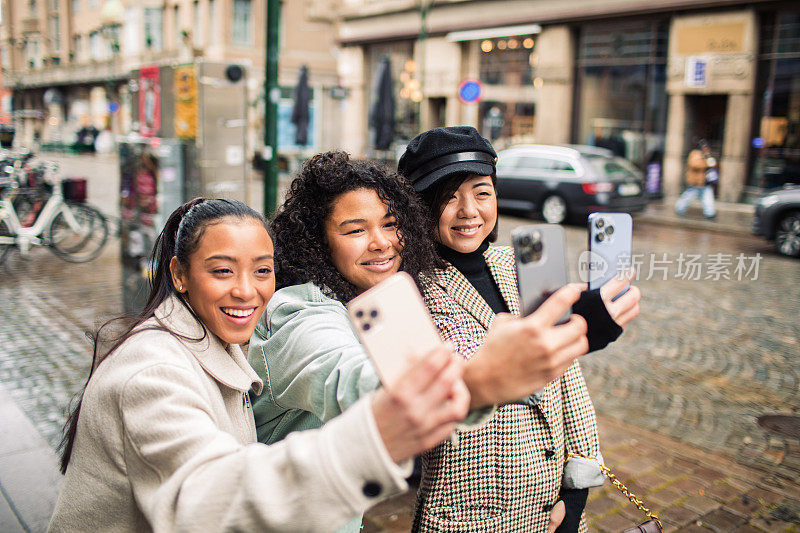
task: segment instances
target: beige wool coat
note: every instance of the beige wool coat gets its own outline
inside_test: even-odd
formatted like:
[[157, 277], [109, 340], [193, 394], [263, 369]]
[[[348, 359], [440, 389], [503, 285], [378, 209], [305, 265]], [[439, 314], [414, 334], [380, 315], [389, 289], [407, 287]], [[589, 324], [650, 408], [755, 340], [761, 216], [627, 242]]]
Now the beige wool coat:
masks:
[[[297, 433], [270, 447], [257, 442], [248, 391], [261, 392], [262, 383], [245, 358], [238, 344], [226, 346], [210, 333], [200, 340], [180, 339], [169, 332], [150, 329], [136, 333], [101, 363], [92, 376], [84, 395], [72, 456], [49, 531], [333, 531], [383, 497], [407, 490], [405, 470], [393, 463], [384, 447], [372, 415], [369, 395], [320, 430]], [[203, 337], [203, 328], [174, 295], [162, 304], [145, 327], [162, 326], [193, 339]]]

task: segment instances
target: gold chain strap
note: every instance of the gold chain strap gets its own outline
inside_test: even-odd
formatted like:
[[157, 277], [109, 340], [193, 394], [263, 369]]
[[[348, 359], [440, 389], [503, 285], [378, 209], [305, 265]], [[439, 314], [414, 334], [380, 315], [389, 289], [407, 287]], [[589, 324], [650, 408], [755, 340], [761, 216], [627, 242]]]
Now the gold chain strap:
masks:
[[645, 506], [642, 500], [637, 497], [613, 474], [609, 468], [602, 463], [596, 458], [583, 453], [575, 453], [571, 452], [567, 454], [567, 458], [581, 458], [595, 461], [598, 465], [604, 475], [608, 477], [614, 486], [621, 492], [640, 510], [649, 518], [656, 521], [659, 527], [663, 529], [663, 527], [658, 516]]

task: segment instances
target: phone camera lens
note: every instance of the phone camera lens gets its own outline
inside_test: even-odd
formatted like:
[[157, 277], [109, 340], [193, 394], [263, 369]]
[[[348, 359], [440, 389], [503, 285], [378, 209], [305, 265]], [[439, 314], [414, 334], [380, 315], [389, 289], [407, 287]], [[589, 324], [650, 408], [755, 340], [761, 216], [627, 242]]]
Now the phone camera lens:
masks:
[[365, 315], [364, 314], [363, 310], [359, 310], [361, 309], [357, 310], [355, 314], [357, 316], [355, 317], [361, 318]]
[[595, 224], [598, 229], [602, 229], [605, 225], [605, 220], [601, 218], [599, 218], [596, 222]]
[[362, 327], [362, 330], [367, 331], [371, 328], [371, 324], [369, 323], [363, 323], [361, 327]]
[[523, 246], [530, 246], [531, 242], [531, 236], [526, 234], [521, 237], [519, 243]]
[[537, 241], [533, 244], [532, 248], [534, 252], [539, 253], [543, 250], [543, 245], [541, 241]]
[[612, 226], [608, 226], [605, 231], [610, 237], [614, 232], [614, 227]]
[[520, 258], [522, 263], [529, 263], [531, 262], [533, 258], [532, 254], [529, 249], [525, 251], [520, 254]]
[[370, 311], [370, 317], [372, 318], [376, 318], [378, 315], [378, 311], [375, 309], [374, 309]]
[[601, 242], [605, 240], [605, 234], [603, 233], [598, 233], [596, 236], [597, 241]]

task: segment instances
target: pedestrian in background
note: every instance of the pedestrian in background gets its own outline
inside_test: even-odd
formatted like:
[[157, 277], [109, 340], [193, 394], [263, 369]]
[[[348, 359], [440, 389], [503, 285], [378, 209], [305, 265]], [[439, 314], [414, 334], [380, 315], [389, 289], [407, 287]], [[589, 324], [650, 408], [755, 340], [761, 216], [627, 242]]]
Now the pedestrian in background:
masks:
[[156, 243], [153, 255], [155, 273], [145, 310], [133, 321], [109, 321], [97, 334], [92, 369], [80, 401], [71, 413], [62, 446], [62, 470], [66, 475], [49, 531], [332, 531], [386, 496], [407, 490], [404, 478], [411, 470], [410, 458], [451, 434], [453, 422], [465, 416], [469, 400], [461, 379], [462, 365], [442, 349], [434, 350], [402, 377], [393, 390], [368, 394], [340, 418], [319, 431], [300, 433], [273, 447], [257, 443], [249, 392], [261, 393], [262, 383], [238, 346], [248, 341], [274, 291], [273, 244], [262, 216], [238, 200], [196, 199], [173, 211]]
[[683, 215], [691, 201], [700, 197], [704, 216], [709, 219], [716, 218], [716, 212], [714, 202], [714, 189], [719, 180], [719, 174], [716, 160], [711, 154], [710, 147], [705, 139], [701, 139], [698, 143], [696, 148], [691, 151], [687, 157], [685, 177], [687, 187], [675, 204], [675, 210], [678, 215]]
[[[578, 362], [536, 394], [499, 407], [491, 421], [475, 431], [459, 432], [458, 446], [446, 442], [422, 456], [426, 481], [421, 484], [413, 529], [426, 532], [479, 530], [494, 531], [586, 531], [582, 515], [590, 487], [602, 484], [604, 479], [596, 463], [584, 458], [568, 458], [568, 452], [583, 453], [601, 460], [595, 414]], [[496, 154], [491, 144], [472, 127], [461, 126], [432, 129], [413, 138], [399, 162], [399, 171], [421, 195], [434, 228], [440, 265], [435, 271], [424, 297], [444, 339], [454, 341], [467, 334], [480, 347], [490, 330], [520, 311], [513, 249], [489, 245], [497, 238]], [[588, 324], [588, 350], [598, 350], [617, 338], [629, 321], [638, 314], [639, 290], [635, 286], [615, 302], [610, 299], [621, 290], [626, 280], [613, 280], [599, 291], [582, 291], [580, 300], [573, 305], [571, 320]], [[560, 338], [559, 325], [542, 333], [553, 341]]]

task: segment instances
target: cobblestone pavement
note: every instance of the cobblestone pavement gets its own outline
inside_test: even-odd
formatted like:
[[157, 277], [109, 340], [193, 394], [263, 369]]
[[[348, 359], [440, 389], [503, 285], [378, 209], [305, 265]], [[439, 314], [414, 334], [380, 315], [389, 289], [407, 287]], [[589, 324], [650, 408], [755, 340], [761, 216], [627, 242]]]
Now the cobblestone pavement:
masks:
[[[767, 413], [800, 416], [799, 370], [797, 362], [800, 350], [800, 261], [774, 255], [769, 244], [755, 237], [722, 235], [687, 229], [634, 223], [634, 254], [645, 254], [637, 285], [642, 289], [641, 315], [616, 343], [599, 353], [586, 356], [581, 363], [597, 412], [714, 452], [723, 452], [742, 464], [760, 467], [800, 482], [799, 424], [793, 438], [771, 433], [758, 426], [756, 418]], [[709, 275], [717, 253], [731, 255], [730, 279], [676, 280], [680, 255], [701, 254], [701, 279]], [[567, 227], [568, 252], [573, 280], [577, 280], [578, 254], [586, 248], [585, 229]], [[754, 271], [739, 281], [734, 273], [738, 253], [749, 259], [761, 253], [757, 279], [753, 281]], [[531, 221], [503, 216], [499, 235], [508, 235], [510, 227]], [[650, 258], [670, 261], [666, 273], [650, 266]]]

